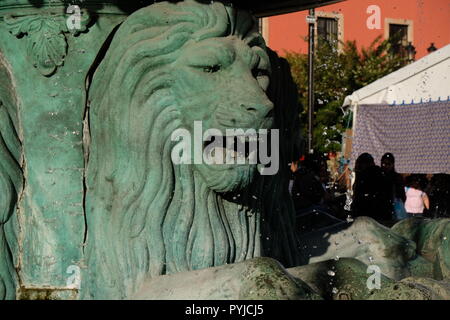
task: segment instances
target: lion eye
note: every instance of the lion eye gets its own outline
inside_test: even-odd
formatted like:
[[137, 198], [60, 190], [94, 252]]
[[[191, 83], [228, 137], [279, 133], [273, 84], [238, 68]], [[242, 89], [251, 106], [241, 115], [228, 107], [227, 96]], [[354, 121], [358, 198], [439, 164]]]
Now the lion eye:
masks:
[[221, 70], [221, 65], [214, 65], [212, 66], [208, 66], [203, 68], [203, 71], [207, 73], [213, 73], [217, 72]]
[[263, 76], [268, 76], [268, 71], [263, 69], [261, 69], [255, 68], [257, 69], [253, 69], [252, 73], [255, 78], [257, 78]]

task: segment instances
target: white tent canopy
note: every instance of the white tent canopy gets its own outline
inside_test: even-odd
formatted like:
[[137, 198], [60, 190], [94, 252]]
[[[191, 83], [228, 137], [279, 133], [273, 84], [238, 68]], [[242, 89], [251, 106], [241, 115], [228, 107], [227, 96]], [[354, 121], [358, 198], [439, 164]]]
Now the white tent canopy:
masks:
[[353, 112], [353, 126], [352, 151], [349, 168], [353, 168], [357, 157], [364, 152], [370, 153], [377, 163], [385, 152], [392, 152], [396, 158], [396, 167], [400, 173], [450, 173], [450, 44], [423, 58], [392, 73], [354, 92], [345, 98], [344, 107], [350, 107]]
[[417, 61], [402, 68], [354, 92], [345, 98], [344, 106], [352, 106], [366, 104], [405, 104], [443, 100], [447, 100], [450, 94], [450, 44]]

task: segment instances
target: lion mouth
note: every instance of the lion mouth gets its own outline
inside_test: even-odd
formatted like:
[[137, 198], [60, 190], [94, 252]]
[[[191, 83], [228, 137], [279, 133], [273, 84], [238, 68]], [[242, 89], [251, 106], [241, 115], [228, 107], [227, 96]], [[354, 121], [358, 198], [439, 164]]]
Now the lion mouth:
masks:
[[258, 151], [262, 144], [266, 141], [265, 137], [258, 133], [246, 134], [239, 134], [234, 133], [226, 135], [217, 135], [209, 136], [206, 142], [204, 142], [203, 150], [210, 163], [215, 165], [232, 164], [244, 165], [259, 164], [259, 155]]

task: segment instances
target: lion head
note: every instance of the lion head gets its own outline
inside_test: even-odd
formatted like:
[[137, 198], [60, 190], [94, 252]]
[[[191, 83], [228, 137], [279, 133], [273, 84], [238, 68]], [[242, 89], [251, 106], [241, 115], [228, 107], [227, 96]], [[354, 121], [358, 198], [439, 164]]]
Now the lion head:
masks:
[[256, 165], [210, 165], [204, 164], [174, 165], [171, 160], [171, 152], [175, 143], [170, 138], [175, 129], [183, 128], [192, 132], [194, 121], [202, 120], [204, 129], [216, 128], [223, 132], [228, 128], [269, 128], [272, 124], [272, 103], [265, 93], [269, 81], [270, 63], [262, 37], [258, 34], [255, 19], [245, 12], [218, 3], [204, 4], [188, 0], [175, 4], [165, 2], [155, 4], [134, 13], [118, 29], [93, 77], [90, 92], [90, 154], [87, 170], [86, 210], [88, 231], [87, 246], [87, 269], [82, 286], [85, 297], [123, 298], [134, 292], [145, 277], [197, 269], [237, 262], [260, 255], [261, 251], [259, 226], [261, 214], [251, 206], [225, 195], [249, 187], [254, 179]]

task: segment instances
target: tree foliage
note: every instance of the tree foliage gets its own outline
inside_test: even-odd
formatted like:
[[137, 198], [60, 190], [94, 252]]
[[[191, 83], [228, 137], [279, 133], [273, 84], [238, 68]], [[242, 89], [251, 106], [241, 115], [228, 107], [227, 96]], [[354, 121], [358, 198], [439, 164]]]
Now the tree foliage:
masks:
[[[339, 50], [335, 44], [325, 41], [319, 41], [316, 50], [314, 60], [314, 111], [313, 148], [318, 152], [328, 152], [339, 151], [341, 147], [342, 134], [349, 124], [350, 114], [345, 112], [341, 107], [346, 96], [380, 78], [400, 68], [406, 64], [406, 59], [398, 55], [392, 54], [391, 44], [388, 40], [383, 41], [378, 36], [369, 47], [359, 50], [355, 41], [342, 42]], [[294, 80], [298, 87], [300, 103], [303, 107], [300, 116], [303, 137], [307, 136], [308, 110], [308, 55], [290, 52], [285, 55], [290, 64]]]

